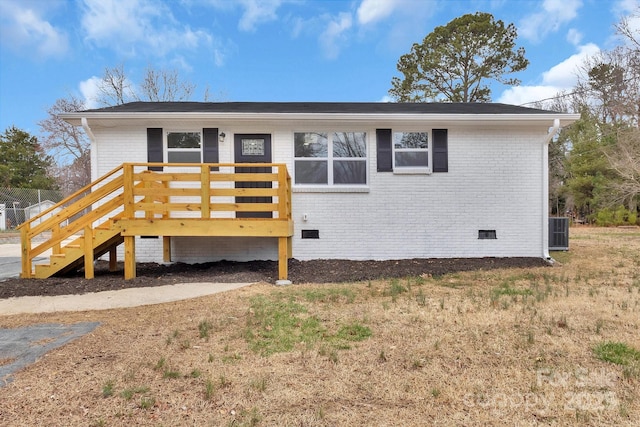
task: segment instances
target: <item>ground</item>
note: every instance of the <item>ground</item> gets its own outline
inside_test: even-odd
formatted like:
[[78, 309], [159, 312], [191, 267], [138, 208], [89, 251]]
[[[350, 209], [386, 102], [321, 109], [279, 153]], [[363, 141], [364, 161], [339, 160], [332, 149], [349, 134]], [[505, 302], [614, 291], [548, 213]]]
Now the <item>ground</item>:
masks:
[[[477, 270], [438, 275], [428, 271], [473, 267], [475, 261], [406, 261], [379, 264], [290, 262], [294, 286], [274, 286], [272, 281], [192, 299], [123, 309], [8, 315], [0, 315], [0, 328], [16, 329], [49, 324], [67, 328], [98, 323], [94, 330], [53, 350], [11, 376], [12, 381], [0, 387], [0, 425], [10, 427], [53, 425], [70, 426], [300, 426], [317, 427], [340, 426], [508, 425], [529, 426], [638, 426], [640, 407], [640, 229], [570, 227], [570, 251], [551, 253], [557, 261], [553, 267], [494, 268], [500, 260], [482, 260]], [[421, 272], [408, 277], [343, 283], [301, 284], [294, 277], [303, 271], [318, 280], [338, 272], [361, 277], [400, 275]], [[219, 279], [234, 272], [196, 270], [192, 276], [151, 269], [156, 273], [136, 279], [149, 284], [178, 276], [180, 280]], [[259, 268], [260, 262], [234, 266], [262, 277], [272, 277], [277, 269], [275, 263]], [[117, 287], [125, 283], [120, 273], [110, 279]], [[66, 279], [82, 288], [83, 278]], [[10, 354], [0, 361], [0, 367], [12, 362]], [[45, 337], [35, 344], [48, 346], [52, 341]]]
[[[77, 294], [135, 287], [148, 287], [179, 283], [198, 282], [236, 283], [253, 282], [275, 283], [277, 276], [278, 267], [275, 261], [235, 262], [222, 261], [202, 264], [181, 264], [162, 265], [151, 263], [141, 263], [137, 265], [137, 278], [132, 280], [123, 280], [122, 265], [117, 272], [108, 272], [107, 262], [99, 262], [96, 267], [96, 278], [87, 281], [80, 272], [72, 276], [43, 279], [10, 279], [0, 283], [0, 298], [24, 296]], [[289, 279], [294, 283], [327, 283], [350, 282], [425, 275], [438, 276], [455, 272], [515, 267], [520, 268], [539, 267], [547, 264], [544, 260], [537, 258], [465, 258], [463, 259], [420, 259], [377, 261], [320, 260], [308, 261], [300, 261], [293, 259], [289, 261]]]

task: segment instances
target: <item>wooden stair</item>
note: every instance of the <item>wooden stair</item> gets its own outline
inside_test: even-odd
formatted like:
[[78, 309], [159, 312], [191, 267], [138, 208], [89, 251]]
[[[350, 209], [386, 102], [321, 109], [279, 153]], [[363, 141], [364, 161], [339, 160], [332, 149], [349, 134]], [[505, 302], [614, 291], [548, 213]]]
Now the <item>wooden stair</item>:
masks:
[[[57, 275], [62, 275], [82, 267], [85, 261], [85, 236], [79, 236], [74, 240], [61, 248], [61, 253], [50, 255], [50, 260], [48, 264], [35, 264], [34, 278], [45, 278]], [[92, 258], [95, 259], [103, 255], [124, 242], [124, 238], [116, 228], [96, 228], [92, 230], [91, 243]]]

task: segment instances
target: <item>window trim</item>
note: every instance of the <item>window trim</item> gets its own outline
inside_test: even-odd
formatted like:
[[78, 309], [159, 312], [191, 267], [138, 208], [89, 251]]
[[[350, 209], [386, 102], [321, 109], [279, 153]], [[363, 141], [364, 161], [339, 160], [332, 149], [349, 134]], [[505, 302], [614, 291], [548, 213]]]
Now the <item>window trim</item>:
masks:
[[[194, 164], [203, 163], [204, 153], [204, 132], [203, 128], [195, 129], [169, 129], [165, 128], [163, 131], [163, 143], [164, 157], [167, 163], [192, 163]], [[195, 133], [199, 134], [200, 138], [200, 148], [169, 148], [168, 143], [168, 135], [172, 133]], [[200, 152], [200, 158], [198, 162], [173, 162], [169, 160], [169, 153], [174, 153], [177, 152], [187, 152], [191, 153]]]
[[[416, 174], [429, 175], [433, 173], [433, 128], [424, 128], [420, 129], [410, 128], [391, 128], [392, 167], [393, 174], [401, 175], [404, 174]], [[396, 149], [395, 136], [398, 133], [426, 133], [428, 138], [428, 145], [427, 149]], [[427, 166], [396, 166], [396, 152], [421, 152], [426, 150], [428, 158], [428, 162]]]
[[[370, 180], [369, 162], [371, 157], [371, 131], [366, 129], [354, 130], [337, 129], [333, 128], [315, 128], [317, 129], [295, 130], [291, 133], [293, 143], [291, 148], [292, 152], [293, 179], [292, 181], [294, 192], [308, 190], [314, 192], [318, 191], [323, 192], [327, 191], [344, 192], [355, 191], [357, 192], [368, 191]], [[363, 133], [365, 144], [365, 157], [334, 157], [333, 150], [333, 133]], [[312, 133], [327, 134], [327, 157], [296, 157], [295, 152], [295, 135], [300, 133]], [[334, 161], [359, 161], [365, 163], [365, 184], [360, 184], [356, 183], [336, 184], [333, 182], [334, 178]], [[327, 184], [309, 183], [296, 183], [296, 161], [313, 161], [327, 161]]]

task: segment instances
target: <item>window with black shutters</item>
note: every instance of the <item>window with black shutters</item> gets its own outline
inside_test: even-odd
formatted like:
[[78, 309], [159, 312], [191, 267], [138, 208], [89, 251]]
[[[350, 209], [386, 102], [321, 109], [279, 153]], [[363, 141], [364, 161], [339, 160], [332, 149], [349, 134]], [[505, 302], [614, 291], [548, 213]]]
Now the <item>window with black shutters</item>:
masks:
[[422, 130], [388, 129], [376, 129], [377, 157], [377, 172], [392, 172], [398, 174], [426, 174], [434, 172], [448, 172], [448, 129], [426, 129]]

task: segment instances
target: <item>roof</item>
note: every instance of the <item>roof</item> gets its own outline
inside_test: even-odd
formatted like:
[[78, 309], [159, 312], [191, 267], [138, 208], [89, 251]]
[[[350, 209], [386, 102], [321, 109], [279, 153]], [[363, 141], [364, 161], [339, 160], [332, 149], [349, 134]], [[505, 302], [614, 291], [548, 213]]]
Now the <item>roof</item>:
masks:
[[463, 125], [501, 125], [520, 126], [539, 125], [548, 127], [557, 120], [561, 126], [569, 125], [579, 118], [579, 114], [570, 114], [498, 103], [393, 103], [371, 102], [132, 102], [109, 107], [60, 114], [61, 118], [74, 125], [83, 125], [87, 129], [103, 126], [112, 127], [120, 124], [139, 125], [150, 127], [163, 127], [171, 123], [192, 124], [207, 121], [218, 121], [226, 124], [244, 122], [258, 123], [293, 122], [335, 123], [336, 121], [374, 123], [378, 126], [394, 126], [398, 123], [403, 123], [409, 126], [420, 126], [426, 121], [444, 126]]
[[305, 114], [451, 114], [527, 114], [559, 114], [552, 111], [498, 103], [394, 103], [372, 102], [131, 102], [124, 104], [103, 108], [86, 110], [78, 113], [238, 113]]

